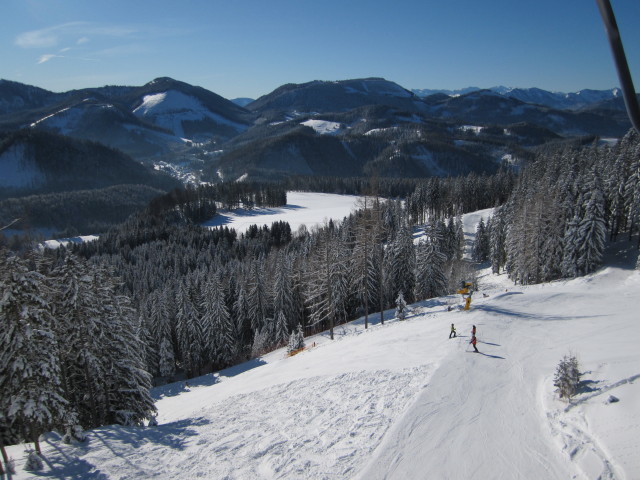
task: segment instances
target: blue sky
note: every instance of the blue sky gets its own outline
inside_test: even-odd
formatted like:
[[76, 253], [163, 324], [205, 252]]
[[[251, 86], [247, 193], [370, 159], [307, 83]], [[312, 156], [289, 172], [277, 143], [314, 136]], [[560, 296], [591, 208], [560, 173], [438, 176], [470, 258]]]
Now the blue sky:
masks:
[[[257, 98], [286, 83], [382, 76], [407, 88], [459, 88], [474, 86], [485, 88], [498, 85], [542, 88], [555, 91], [575, 91], [586, 88], [605, 89], [619, 85], [595, 0], [491, 0], [483, 2], [478, 0], [182, 0], [2, 0], [0, 23], [0, 77], [56, 91], [107, 85], [141, 85], [157, 77], [167, 76], [209, 89], [227, 98], [246, 97]], [[640, 87], [640, 30], [634, 26], [640, 21], [640, 0], [612, 0], [636, 86]]]

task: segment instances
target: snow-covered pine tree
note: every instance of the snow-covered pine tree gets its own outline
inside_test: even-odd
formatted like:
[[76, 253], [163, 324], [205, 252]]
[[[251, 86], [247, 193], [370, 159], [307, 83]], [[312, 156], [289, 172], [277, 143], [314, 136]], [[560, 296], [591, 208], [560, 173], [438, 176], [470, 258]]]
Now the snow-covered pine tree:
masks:
[[43, 277], [40, 273], [30, 270], [16, 255], [5, 258], [4, 253], [0, 259], [0, 361], [0, 393], [1, 416], [23, 439], [34, 442], [36, 450], [40, 454], [39, 435], [55, 427], [62, 425], [68, 406], [62, 387], [57, 339], [52, 326], [54, 320], [46, 293], [47, 288]]
[[285, 345], [289, 341], [288, 324], [287, 318], [282, 310], [280, 310], [277, 317], [275, 318], [274, 333], [274, 339], [273, 337], [274, 344], [274, 348], [278, 348]]
[[143, 356], [147, 370], [155, 376], [159, 376], [159, 360], [157, 354], [158, 347], [155, 345], [155, 341], [151, 333], [151, 328], [149, 324], [149, 307], [148, 296], [147, 299], [140, 302], [138, 313], [137, 335], [142, 339], [145, 346], [145, 350]]
[[340, 240], [335, 231], [330, 225], [326, 225], [319, 230], [316, 244], [311, 249], [307, 265], [306, 282], [306, 296], [307, 304], [310, 314], [310, 325], [326, 325], [330, 332], [331, 339], [333, 339], [333, 330], [344, 311], [344, 302], [347, 297], [346, 266], [348, 258], [345, 254], [344, 246], [340, 245]]
[[173, 346], [169, 338], [163, 338], [161, 341], [158, 352], [158, 372], [160, 376], [169, 378], [170, 382], [175, 372], [175, 359]]
[[67, 417], [65, 424], [65, 433], [62, 438], [62, 442], [66, 444], [70, 444], [82, 442], [86, 441], [86, 434], [80, 424], [74, 412], [71, 412]]
[[554, 378], [554, 386], [556, 386], [560, 398], [565, 398], [569, 400], [579, 391], [580, 380], [579, 364], [576, 355], [565, 355], [557, 367]]
[[290, 354], [295, 351], [301, 349], [305, 347], [304, 336], [302, 329], [302, 325], [298, 324], [297, 329], [291, 332], [288, 343], [287, 348], [287, 352]]
[[415, 289], [415, 252], [412, 232], [407, 222], [403, 222], [401, 227], [394, 238], [387, 247], [385, 251], [385, 290], [390, 293], [399, 291], [404, 292], [405, 298], [409, 303], [413, 302], [413, 293]]
[[419, 242], [416, 248], [416, 299], [427, 299], [440, 296], [447, 294], [448, 284], [448, 280], [445, 273], [446, 256], [437, 250], [439, 243], [433, 236], [436, 232], [431, 232], [431, 234], [427, 234], [427, 239]]
[[172, 376], [175, 372], [175, 349], [173, 343], [172, 320], [169, 314], [168, 299], [168, 293], [165, 289], [153, 291], [149, 298], [148, 305], [149, 316], [147, 322], [148, 327], [150, 330], [152, 345], [150, 346], [154, 353], [153, 357], [156, 362], [156, 369], [161, 376]]
[[404, 298], [402, 291], [400, 291], [395, 301], [396, 308], [395, 311], [395, 318], [398, 320], [405, 320], [406, 316], [407, 303]]
[[379, 306], [378, 298], [380, 294], [380, 274], [382, 267], [380, 263], [383, 257], [382, 252], [381, 224], [379, 220], [379, 209], [378, 202], [368, 197], [364, 197], [359, 206], [361, 207], [355, 219], [353, 247], [350, 262], [351, 284], [354, 290], [355, 296], [364, 311], [365, 319], [365, 329], [368, 328], [369, 313], [372, 306]]
[[136, 312], [127, 296], [115, 293], [116, 281], [106, 269], [96, 268], [94, 273], [93, 292], [102, 309], [101, 313], [110, 327], [103, 338], [103, 348], [106, 353], [104, 359], [106, 363], [108, 396], [107, 401], [109, 415], [108, 422], [131, 426], [136, 425], [143, 425], [144, 420], [149, 418], [157, 412], [150, 394], [152, 376], [145, 370], [143, 354], [145, 349], [141, 339], [136, 334]]
[[577, 234], [578, 227], [580, 220], [577, 215], [567, 222], [563, 243], [563, 253], [561, 269], [562, 275], [563, 277], [572, 278], [578, 276], [577, 257], [578, 257]]
[[585, 183], [585, 188], [583, 194], [583, 208], [584, 214], [577, 228], [576, 242], [577, 246], [577, 259], [576, 259], [578, 271], [581, 275], [593, 272], [601, 264], [606, 236], [606, 227], [604, 197], [601, 184], [598, 173], [594, 165], [590, 172], [588, 180]]
[[382, 215], [383, 205], [380, 198], [376, 196], [372, 207], [373, 211], [374, 226], [373, 233], [373, 247], [372, 254], [370, 258], [370, 265], [369, 270], [373, 273], [368, 280], [368, 290], [371, 292], [374, 299], [373, 303], [378, 305], [380, 324], [384, 325], [384, 307], [385, 303], [384, 282], [384, 255], [385, 245], [387, 238], [387, 231], [382, 220]]
[[107, 411], [106, 401], [107, 391], [106, 382], [107, 372], [105, 364], [104, 337], [110, 328], [102, 314], [102, 307], [92, 288], [93, 276], [89, 266], [71, 254], [67, 253], [62, 264], [53, 271], [53, 277], [60, 287], [54, 306], [55, 315], [59, 320], [56, 324], [57, 334], [66, 347], [60, 350], [60, 359], [65, 397], [71, 404], [81, 426], [94, 427], [106, 423]]
[[237, 340], [235, 336], [235, 329], [226, 305], [225, 294], [219, 273], [214, 273], [204, 285], [204, 292], [201, 307], [203, 314], [201, 321], [203, 331], [204, 351], [210, 361], [219, 366], [225, 366], [235, 358], [238, 352]]
[[454, 251], [454, 258], [457, 260], [461, 260], [463, 256], [464, 250], [464, 232], [461, 215], [457, 215], [453, 223], [454, 227], [453, 233], [454, 245], [453, 243]]
[[[624, 193], [624, 202], [628, 213], [629, 239], [634, 231], [640, 224], [640, 136], [632, 129], [627, 136], [629, 145], [628, 152], [626, 156], [627, 162], [630, 164], [629, 169], [629, 175], [625, 184]], [[640, 235], [638, 238], [638, 245], [640, 248]]]
[[249, 307], [247, 297], [245, 282], [240, 277], [236, 277], [237, 286], [236, 290], [237, 294], [236, 298], [233, 304], [232, 312], [235, 325], [236, 335], [239, 340], [239, 354], [245, 355], [249, 353], [250, 348], [253, 341], [253, 331], [251, 328], [249, 313]]
[[177, 315], [176, 313], [176, 330], [182, 366], [189, 377], [195, 376], [198, 374], [204, 358], [204, 343], [202, 331], [202, 327], [197, 316], [196, 310], [193, 305], [186, 285], [183, 281], [176, 292]]
[[540, 261], [539, 280], [543, 282], [553, 280], [561, 277], [561, 271], [563, 248], [563, 240], [565, 227], [564, 214], [561, 203], [561, 198], [557, 189], [549, 190], [546, 196], [547, 200], [546, 204], [542, 211], [539, 246], [540, 250]]
[[27, 450], [27, 459], [24, 466], [24, 470], [30, 472], [36, 472], [40, 471], [44, 468], [44, 464], [39, 451]]
[[299, 348], [303, 348], [305, 347], [304, 334], [303, 328], [301, 324], [298, 324], [296, 330], [297, 339]]
[[505, 219], [506, 211], [504, 206], [495, 209], [492, 221], [491, 232], [489, 240], [490, 244], [490, 258], [492, 266], [492, 272], [495, 274], [499, 274], [501, 269], [506, 265], [506, 224]]
[[[277, 260], [275, 268], [273, 295], [273, 311], [276, 322], [279, 322], [281, 312], [286, 319], [294, 318], [296, 309], [293, 294], [293, 267], [292, 257], [284, 251], [277, 252]], [[288, 332], [292, 325], [286, 325], [285, 332]], [[275, 342], [279, 343], [283, 338], [277, 338]], [[280, 336], [277, 332], [276, 337]]]
[[477, 262], [483, 262], [488, 260], [490, 253], [490, 245], [488, 233], [487, 229], [484, 222], [483, 217], [478, 224], [476, 229], [476, 233], [472, 249], [472, 259]]
[[263, 328], [256, 332], [254, 338], [251, 350], [251, 357], [256, 358], [260, 356], [269, 351], [269, 344], [271, 335], [268, 329], [269, 329], [268, 324]]
[[626, 228], [627, 220], [627, 207], [625, 204], [625, 196], [626, 184], [630, 177], [630, 163], [622, 156], [617, 154], [618, 146], [615, 148], [608, 148], [604, 154], [606, 163], [613, 166], [604, 172], [603, 183], [606, 201], [608, 205], [609, 215], [609, 239], [614, 242], [622, 229]]
[[252, 330], [256, 333], [264, 328], [267, 324], [267, 320], [271, 315], [271, 307], [272, 301], [268, 286], [265, 282], [264, 274], [265, 268], [265, 260], [263, 256], [254, 260], [250, 268], [250, 273], [249, 286], [247, 298], [247, 303], [249, 307], [248, 313]]

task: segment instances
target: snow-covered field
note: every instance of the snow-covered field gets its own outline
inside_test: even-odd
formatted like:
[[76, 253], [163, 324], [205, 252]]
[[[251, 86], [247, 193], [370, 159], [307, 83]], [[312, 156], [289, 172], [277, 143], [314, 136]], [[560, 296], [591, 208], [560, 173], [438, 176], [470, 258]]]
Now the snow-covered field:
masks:
[[336, 134], [341, 130], [342, 126], [340, 123], [329, 121], [315, 119], [311, 119], [300, 123], [314, 129], [318, 133], [322, 135], [325, 134]]
[[[514, 286], [505, 278], [482, 270], [470, 312], [446, 308], [462, 303], [455, 295], [417, 303], [404, 322], [392, 320], [393, 311], [385, 312], [385, 325], [378, 324], [378, 314], [369, 318], [374, 323], [365, 331], [362, 319], [338, 328], [333, 342], [325, 334], [306, 339], [309, 349], [289, 359], [282, 350], [225, 371], [155, 389], [160, 426], [139, 428], [105, 427], [90, 432], [86, 445], [66, 446], [52, 433], [42, 443], [47, 464], [40, 476], [54, 478], [129, 479], [383, 479], [640, 479], [640, 353], [635, 336], [640, 272], [630, 269], [635, 259], [617, 254], [608, 259], [608, 266], [588, 277], [527, 287]], [[582, 391], [569, 403], [557, 399], [552, 380], [558, 361], [568, 353], [577, 354], [583, 374]], [[10, 447], [18, 472], [14, 479], [37, 477], [23, 471], [23, 448]], [[469, 330], [476, 324], [481, 354], [469, 352]], [[480, 214], [465, 216], [465, 227], [471, 232]], [[455, 324], [460, 337], [448, 339], [450, 323]]]
[[272, 222], [287, 221], [294, 233], [301, 225], [306, 225], [310, 229], [315, 226], [320, 225], [330, 220], [340, 221], [356, 209], [356, 205], [361, 197], [356, 196], [306, 192], [287, 192], [287, 206], [274, 208], [256, 208], [251, 210], [237, 209], [230, 211], [218, 210], [218, 215], [203, 225], [210, 227], [225, 226], [236, 229], [239, 233], [247, 230], [250, 226], [255, 224], [260, 227], [264, 225], [271, 226]]
[[55, 249], [61, 246], [66, 246], [73, 243], [81, 243], [93, 241], [98, 239], [99, 237], [95, 235], [85, 235], [83, 236], [72, 237], [52, 240], [46, 240], [41, 244], [44, 248]]

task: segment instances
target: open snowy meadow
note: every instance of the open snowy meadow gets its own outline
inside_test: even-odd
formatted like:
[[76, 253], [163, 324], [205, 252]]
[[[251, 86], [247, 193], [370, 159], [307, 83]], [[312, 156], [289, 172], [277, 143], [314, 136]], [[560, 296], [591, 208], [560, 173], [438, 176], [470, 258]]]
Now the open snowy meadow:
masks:
[[[633, 269], [638, 251], [622, 252], [609, 250], [606, 265], [594, 274], [577, 279], [530, 286], [515, 286], [504, 276], [481, 270], [470, 311], [462, 311], [460, 294], [415, 303], [404, 321], [393, 320], [394, 311], [384, 312], [384, 325], [376, 313], [365, 330], [363, 318], [337, 328], [333, 342], [326, 333], [304, 339], [308, 349], [290, 358], [283, 349], [221, 372], [157, 388], [152, 391], [158, 407], [158, 426], [135, 428], [112, 426], [92, 430], [84, 444], [66, 446], [54, 432], [43, 437], [44, 470], [36, 474], [24, 472], [24, 447], [9, 447], [17, 472], [12, 478], [139, 479], [381, 479], [640, 479], [640, 351], [636, 337], [640, 272]], [[298, 223], [313, 219], [302, 194], [289, 194], [289, 203], [301, 208], [285, 208], [267, 217], [233, 215], [224, 222], [241, 230], [238, 222], [265, 224], [287, 219], [295, 232]], [[555, 370], [562, 357], [576, 354], [582, 374], [579, 392], [570, 402], [559, 399], [553, 384]], [[465, 232], [471, 237], [483, 212], [464, 217]], [[468, 345], [472, 324], [477, 327], [479, 355]], [[448, 339], [451, 322], [455, 324], [459, 337]], [[318, 221], [333, 217], [328, 211]], [[328, 208], [331, 197], [323, 197]]]
[[309, 229], [317, 225], [321, 225], [329, 220], [340, 221], [354, 211], [361, 197], [357, 196], [307, 192], [287, 192], [287, 203], [284, 207], [272, 208], [255, 208], [251, 210], [237, 209], [230, 211], [221, 209], [213, 219], [202, 225], [210, 227], [226, 226], [240, 232], [244, 232], [253, 224], [260, 226], [266, 225], [270, 226], [273, 222], [282, 221], [288, 222], [293, 233], [303, 224]]

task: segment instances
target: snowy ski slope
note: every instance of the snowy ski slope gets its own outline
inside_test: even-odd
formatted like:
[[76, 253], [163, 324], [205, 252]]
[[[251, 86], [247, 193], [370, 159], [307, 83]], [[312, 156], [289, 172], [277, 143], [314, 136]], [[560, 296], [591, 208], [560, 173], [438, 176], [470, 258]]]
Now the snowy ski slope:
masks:
[[[362, 319], [338, 328], [333, 342], [325, 334], [306, 339], [309, 349], [289, 359], [282, 350], [225, 371], [155, 389], [160, 426], [143, 428], [105, 427], [90, 432], [88, 443], [78, 446], [63, 445], [56, 434], [49, 434], [42, 443], [47, 466], [40, 476], [52, 478], [139, 479], [207, 478], [212, 479], [572, 479], [640, 479], [640, 353], [636, 339], [639, 272], [631, 269], [635, 254], [615, 254], [608, 261], [608, 266], [588, 277], [527, 287], [513, 286], [504, 275], [494, 276], [484, 270], [479, 280], [481, 293], [475, 295], [471, 311], [446, 310], [461, 303], [455, 295], [414, 304], [405, 322], [393, 321], [393, 311], [385, 312], [386, 324], [378, 324], [378, 314], [369, 318], [374, 322], [366, 331]], [[554, 395], [553, 376], [559, 360], [568, 353], [577, 354], [583, 374], [583, 391], [569, 404]], [[22, 470], [24, 451], [18, 446], [9, 449], [19, 471], [14, 479], [38, 478]], [[477, 325], [480, 354], [469, 352], [469, 332], [473, 324]], [[480, 214], [465, 216], [465, 227], [471, 234]], [[450, 323], [456, 324], [460, 337], [448, 340]], [[612, 394], [620, 400], [614, 403], [607, 401]]]

